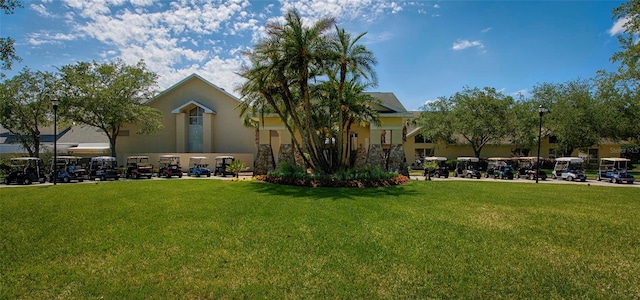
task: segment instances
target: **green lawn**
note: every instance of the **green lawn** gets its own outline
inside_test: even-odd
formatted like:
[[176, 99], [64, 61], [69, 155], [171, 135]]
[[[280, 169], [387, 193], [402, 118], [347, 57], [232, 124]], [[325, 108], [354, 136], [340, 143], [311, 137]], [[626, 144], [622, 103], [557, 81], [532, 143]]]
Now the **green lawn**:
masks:
[[521, 298], [543, 299], [564, 298], [605, 298], [636, 299], [640, 297], [640, 189], [626, 187], [461, 181], [416, 181], [404, 186], [374, 189], [350, 189], [298, 188], [254, 182], [226, 182], [215, 180], [152, 180], [0, 189], [0, 299], [34, 298], [43, 299], [220, 298]]

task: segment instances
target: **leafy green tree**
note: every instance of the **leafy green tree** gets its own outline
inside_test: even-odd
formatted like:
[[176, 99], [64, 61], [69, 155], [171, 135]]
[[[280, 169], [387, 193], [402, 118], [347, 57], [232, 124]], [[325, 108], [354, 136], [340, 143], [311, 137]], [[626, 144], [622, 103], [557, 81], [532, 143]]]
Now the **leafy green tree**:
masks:
[[549, 109], [550, 113], [545, 115], [543, 126], [548, 129], [551, 133], [557, 137], [560, 151], [565, 155], [570, 155], [576, 148], [589, 147], [600, 142], [602, 129], [599, 108], [601, 107], [594, 95], [594, 88], [591, 82], [584, 80], [574, 80], [564, 83], [557, 84], [553, 83], [543, 83], [538, 85], [533, 88], [533, 98], [535, 102], [543, 105]]
[[601, 136], [607, 138], [640, 144], [640, 97], [638, 88], [632, 84], [631, 80], [621, 80], [617, 73], [610, 73], [603, 71], [599, 71], [596, 78], [597, 88], [596, 96], [599, 107], [597, 108], [598, 114], [598, 119], [602, 129]]
[[17, 140], [28, 153], [32, 157], [38, 157], [40, 153], [40, 128], [52, 124], [52, 108], [49, 94], [55, 91], [56, 80], [55, 75], [47, 72], [34, 72], [25, 67], [20, 73], [12, 78], [7, 80], [0, 85], [0, 124], [11, 133], [16, 136]]
[[637, 42], [637, 36], [640, 31], [640, 0], [629, 0], [613, 10], [613, 18], [617, 20], [625, 20], [623, 33], [618, 36], [621, 51], [616, 52], [612, 57], [612, 61], [620, 63], [618, 73], [622, 78], [634, 81], [635, 85], [640, 79], [640, 64], [638, 63], [640, 59], [640, 46]]
[[[2, 62], [1, 69], [7, 70], [11, 69], [12, 65], [14, 61], [22, 61], [16, 54], [14, 45], [16, 40], [10, 37], [0, 37], [0, 61]], [[0, 0], [0, 10], [2, 10], [8, 15], [14, 13], [15, 8], [21, 8], [23, 7], [20, 1], [16, 0]]]
[[134, 65], [128, 65], [119, 60], [115, 62], [104, 63], [92, 62], [80, 62], [76, 64], [63, 66], [60, 70], [62, 82], [61, 95], [61, 108], [62, 114], [71, 120], [101, 129], [108, 137], [112, 155], [116, 157], [116, 143], [118, 135], [122, 127], [128, 124], [138, 124], [138, 134], [145, 134], [152, 133], [162, 128], [161, 111], [143, 104], [154, 97], [157, 75], [147, 70], [145, 64], [141, 61]]
[[[530, 99], [526, 99], [522, 97], [516, 101], [508, 112], [509, 116], [507, 119], [510, 124], [506, 124], [506, 135], [517, 148], [524, 149], [532, 149], [537, 142], [539, 120], [539, 116], [537, 111], [538, 105]], [[543, 133], [544, 135], [548, 134], [546, 129]]]
[[457, 143], [457, 136], [469, 143], [473, 150], [476, 157], [480, 157], [483, 147], [489, 143], [500, 141], [507, 133], [507, 128], [510, 123], [510, 118], [509, 110], [513, 104], [512, 97], [506, 96], [494, 88], [486, 87], [482, 89], [465, 87], [462, 92], [458, 92], [449, 98], [443, 97], [424, 106], [415, 123], [422, 127], [421, 132], [424, 136], [449, 143]]
[[338, 28], [335, 35], [329, 33], [335, 23], [334, 19], [324, 18], [308, 26], [303, 23], [299, 14], [295, 11], [289, 11], [285, 16], [285, 23], [267, 23], [267, 37], [256, 45], [253, 51], [245, 53], [253, 64], [243, 69], [239, 74], [248, 80], [239, 89], [243, 99], [242, 112], [256, 115], [275, 114], [280, 118], [291, 135], [294, 147], [305, 152], [303, 158], [307, 166], [326, 173], [333, 173], [344, 166], [346, 157], [345, 148], [347, 129], [360, 116], [371, 116], [375, 114], [360, 111], [372, 106], [365, 102], [373, 99], [352, 93], [375, 83], [375, 73], [371, 70], [375, 60], [369, 51], [357, 43], [361, 35], [352, 40], [349, 34]]

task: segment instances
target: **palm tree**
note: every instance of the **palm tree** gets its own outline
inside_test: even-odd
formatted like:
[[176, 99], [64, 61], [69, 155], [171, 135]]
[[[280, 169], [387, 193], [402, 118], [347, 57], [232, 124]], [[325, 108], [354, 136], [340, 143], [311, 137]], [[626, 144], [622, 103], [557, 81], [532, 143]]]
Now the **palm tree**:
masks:
[[[357, 106], [352, 93], [355, 86], [361, 86], [360, 93], [366, 87], [375, 85], [375, 74], [372, 69], [375, 60], [369, 51], [356, 43], [364, 34], [360, 35], [352, 41], [345, 31], [336, 27], [336, 34], [329, 34], [336, 21], [331, 18], [324, 18], [306, 27], [297, 11], [289, 11], [285, 16], [285, 23], [267, 23], [267, 38], [257, 44], [253, 51], [245, 53], [250, 59], [253, 65], [242, 70], [239, 74], [247, 80], [239, 89], [243, 99], [241, 107], [242, 113], [262, 114], [269, 113], [278, 115], [291, 135], [295, 147], [309, 155], [304, 157], [306, 166], [331, 174], [344, 165], [344, 130], [359, 118], [359, 111], [368, 106]], [[350, 113], [357, 110], [357, 114]]]

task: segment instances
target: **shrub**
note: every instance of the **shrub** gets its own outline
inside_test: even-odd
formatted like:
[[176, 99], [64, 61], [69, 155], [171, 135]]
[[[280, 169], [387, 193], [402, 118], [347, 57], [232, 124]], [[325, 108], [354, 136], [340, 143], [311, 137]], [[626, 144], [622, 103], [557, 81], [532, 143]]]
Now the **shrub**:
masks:
[[253, 177], [256, 180], [273, 183], [302, 186], [319, 187], [372, 187], [398, 185], [407, 183], [410, 181], [408, 177], [400, 175], [396, 172], [388, 172], [379, 167], [366, 166], [361, 168], [340, 170], [331, 175], [318, 173], [312, 174], [307, 173], [302, 167], [294, 164], [286, 163], [282, 163], [274, 170], [265, 175]]

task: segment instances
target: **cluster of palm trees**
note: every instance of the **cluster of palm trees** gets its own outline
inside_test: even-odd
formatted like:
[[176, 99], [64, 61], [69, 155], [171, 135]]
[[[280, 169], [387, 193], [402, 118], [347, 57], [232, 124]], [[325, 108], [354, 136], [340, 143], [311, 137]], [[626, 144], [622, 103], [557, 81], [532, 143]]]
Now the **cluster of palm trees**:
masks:
[[371, 51], [358, 42], [366, 33], [354, 37], [336, 25], [335, 18], [323, 18], [308, 26], [303, 21], [299, 14], [292, 10], [286, 14], [284, 23], [267, 23], [267, 37], [255, 45], [254, 49], [245, 53], [252, 65], [244, 68], [238, 73], [247, 80], [239, 89], [243, 102], [241, 106], [243, 115], [249, 116], [260, 122], [262, 117], [277, 115], [291, 135], [294, 148], [302, 153], [306, 166], [322, 173], [331, 174], [348, 166], [351, 152], [348, 146], [348, 134], [354, 124], [378, 123], [378, 114], [374, 106], [380, 101], [369, 95], [363, 94], [364, 89], [377, 86], [377, 78], [373, 68], [377, 62]]

